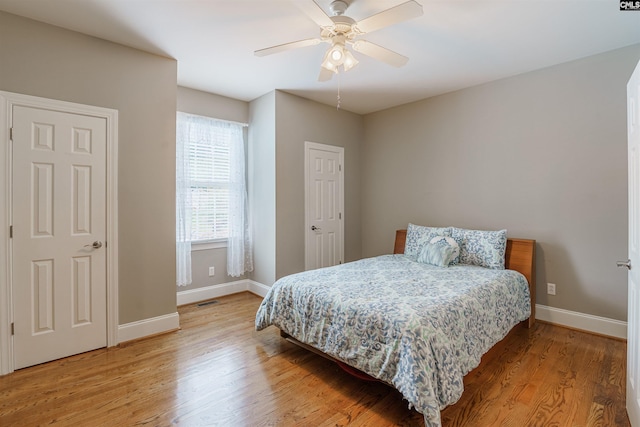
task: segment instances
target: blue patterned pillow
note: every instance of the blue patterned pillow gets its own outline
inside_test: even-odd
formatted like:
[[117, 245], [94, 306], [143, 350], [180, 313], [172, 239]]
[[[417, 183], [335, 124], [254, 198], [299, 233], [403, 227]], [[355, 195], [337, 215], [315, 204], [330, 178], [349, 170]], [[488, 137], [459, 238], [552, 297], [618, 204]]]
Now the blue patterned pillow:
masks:
[[405, 256], [406, 256], [415, 261], [423, 246], [437, 236], [451, 236], [451, 227], [445, 227], [441, 228], [420, 226], [409, 223], [407, 229], [407, 235], [405, 245]]
[[442, 267], [448, 267], [450, 262], [454, 255], [455, 248], [447, 244], [432, 243], [428, 242], [423, 246], [417, 258], [417, 262]]
[[460, 249], [459, 264], [475, 265], [492, 269], [504, 269], [505, 256], [507, 239], [507, 230], [492, 231], [474, 230], [463, 229], [452, 227], [451, 231], [451, 235], [459, 245]]

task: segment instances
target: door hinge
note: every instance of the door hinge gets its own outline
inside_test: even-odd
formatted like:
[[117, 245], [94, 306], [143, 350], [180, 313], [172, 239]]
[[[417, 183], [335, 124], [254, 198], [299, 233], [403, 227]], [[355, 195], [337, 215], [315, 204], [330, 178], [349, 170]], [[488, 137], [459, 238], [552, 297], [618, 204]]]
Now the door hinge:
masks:
[[342, 219], [342, 215], [340, 211], [339, 216], [340, 221]]
[[11, 326], [11, 334], [12, 336], [15, 335], [15, 331], [14, 324], [12, 321]]
[[13, 127], [9, 128], [9, 140], [12, 141], [13, 141], [13, 128], [11, 128]]
[[13, 238], [13, 227], [12, 224], [9, 228], [9, 238]]
[[342, 170], [342, 166], [343, 165], [339, 164], [339, 169], [340, 173]]

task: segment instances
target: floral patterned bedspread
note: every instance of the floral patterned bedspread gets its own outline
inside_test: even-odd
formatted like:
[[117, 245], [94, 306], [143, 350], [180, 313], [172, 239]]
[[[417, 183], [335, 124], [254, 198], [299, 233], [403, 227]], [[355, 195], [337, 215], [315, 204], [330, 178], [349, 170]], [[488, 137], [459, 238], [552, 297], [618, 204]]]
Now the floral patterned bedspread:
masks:
[[319, 350], [395, 387], [414, 408], [423, 414], [426, 426], [440, 426], [440, 409], [456, 402], [463, 392], [463, 376], [478, 365], [483, 354], [499, 341], [519, 322], [529, 317], [530, 311], [529, 289], [524, 275], [510, 270], [493, 270], [475, 266], [459, 265], [443, 268], [415, 262], [402, 255], [385, 255], [331, 267], [298, 273], [280, 279], [271, 288], [258, 310], [256, 317], [256, 330], [274, 325], [295, 338]]

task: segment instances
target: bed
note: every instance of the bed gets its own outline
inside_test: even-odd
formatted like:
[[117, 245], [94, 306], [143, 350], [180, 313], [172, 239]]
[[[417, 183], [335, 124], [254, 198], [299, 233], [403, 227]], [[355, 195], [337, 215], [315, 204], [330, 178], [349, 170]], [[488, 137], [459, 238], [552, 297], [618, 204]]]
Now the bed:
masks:
[[502, 251], [504, 270], [457, 263], [445, 268], [417, 261], [415, 257], [404, 253], [415, 240], [410, 225], [410, 237], [407, 241], [407, 230], [397, 230], [393, 254], [369, 258], [336, 266], [294, 274], [280, 279], [272, 286], [256, 313], [256, 329], [261, 330], [272, 325], [279, 328], [282, 336], [300, 345], [394, 387], [399, 391], [411, 406], [423, 415], [426, 427], [440, 426], [440, 410], [456, 402], [463, 393], [463, 376], [479, 365], [481, 357], [508, 334], [516, 326], [531, 327], [535, 320], [535, 240], [507, 238]]

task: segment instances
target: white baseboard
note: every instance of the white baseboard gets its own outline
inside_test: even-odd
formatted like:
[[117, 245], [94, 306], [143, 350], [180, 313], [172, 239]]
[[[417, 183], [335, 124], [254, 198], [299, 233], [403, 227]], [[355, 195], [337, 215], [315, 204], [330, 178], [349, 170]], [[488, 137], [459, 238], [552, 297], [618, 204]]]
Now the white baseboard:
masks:
[[627, 322], [576, 312], [536, 304], [536, 319], [559, 325], [617, 338], [627, 339]]
[[264, 298], [269, 290], [271, 288], [270, 287], [260, 283], [250, 280], [248, 291], [253, 293]]
[[177, 312], [169, 314], [120, 325], [118, 328], [118, 343], [120, 343], [137, 339], [152, 335], [179, 329], [179, 316]]
[[254, 281], [247, 279], [237, 281], [194, 289], [177, 292], [177, 305], [179, 306], [198, 302], [216, 298], [241, 292], [248, 291], [262, 297], [266, 296], [269, 287]]
[[[184, 305], [242, 292], [249, 291], [259, 296], [264, 297], [270, 288], [263, 284], [247, 279], [190, 290], [182, 291], [177, 293], [177, 305]], [[118, 328], [118, 335], [117, 342], [120, 343], [178, 329], [180, 328], [178, 312], [166, 315], [120, 325]]]

